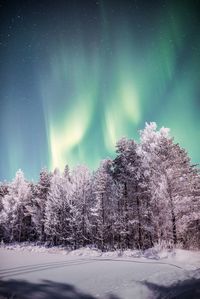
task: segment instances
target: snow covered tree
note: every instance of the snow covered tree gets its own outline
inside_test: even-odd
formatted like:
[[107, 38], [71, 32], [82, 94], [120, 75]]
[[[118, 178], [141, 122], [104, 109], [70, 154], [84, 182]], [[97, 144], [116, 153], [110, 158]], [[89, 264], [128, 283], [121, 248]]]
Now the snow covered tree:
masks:
[[[200, 248], [200, 174], [198, 169], [194, 165], [189, 175], [187, 175], [187, 181], [190, 181], [186, 183], [187, 193], [183, 195], [181, 203], [181, 209], [179, 209], [177, 217], [177, 224], [179, 239], [185, 248], [190, 248], [195, 249]], [[185, 182], [184, 176], [181, 181]]]
[[1, 221], [4, 227], [5, 236], [5, 240], [10, 242], [17, 241], [24, 241], [29, 239], [29, 232], [31, 228], [31, 218], [26, 208], [30, 201], [31, 197], [31, 192], [29, 184], [25, 179], [22, 171], [18, 169], [15, 179], [9, 184], [8, 188], [8, 192], [3, 198], [3, 209], [1, 213]]
[[37, 233], [37, 237], [40, 241], [44, 242], [46, 238], [44, 230], [44, 222], [45, 210], [47, 199], [48, 194], [50, 187], [51, 178], [52, 174], [47, 171], [47, 169], [43, 169], [40, 173], [39, 183], [31, 185], [32, 191], [32, 199], [28, 209], [30, 213]]
[[3, 200], [4, 196], [8, 194], [8, 183], [0, 183], [0, 212], [2, 211], [3, 207]]
[[169, 241], [173, 240], [174, 245], [175, 244], [182, 239], [180, 232], [184, 222], [183, 220], [186, 214], [188, 213], [187, 210], [190, 204], [192, 194], [191, 191], [192, 178], [194, 173], [188, 156], [186, 151], [180, 148], [179, 144], [175, 144], [173, 140], [169, 135], [169, 129], [162, 128], [158, 131], [156, 131], [157, 127], [155, 123], [151, 123], [150, 125], [146, 124], [146, 128], [141, 133], [141, 142], [143, 154], [146, 158], [145, 163], [149, 163], [149, 167], [151, 182], [151, 188], [152, 200], [155, 208], [153, 212], [155, 216], [156, 224], [160, 226], [163, 224], [161, 237], [165, 236]]
[[148, 216], [144, 210], [144, 209], [148, 204], [148, 194], [146, 178], [144, 175], [144, 171], [142, 168], [142, 164], [141, 159], [137, 151], [138, 147], [135, 141], [130, 139], [122, 138], [117, 144], [117, 156], [113, 162], [114, 173], [114, 177], [117, 182], [123, 186], [123, 195], [118, 204], [118, 213], [121, 220], [121, 231], [120, 242], [122, 242], [122, 247], [127, 248], [134, 248], [132, 247], [143, 248], [146, 242], [151, 242], [150, 233], [146, 231], [149, 230], [149, 223], [147, 223]]
[[117, 189], [114, 183], [112, 175], [112, 161], [108, 159], [101, 161], [100, 166], [94, 174], [93, 180], [93, 184], [94, 204], [92, 211], [93, 221], [93, 229], [95, 236], [95, 240], [97, 245], [101, 250], [110, 249], [114, 249], [115, 239], [114, 226], [116, 219], [115, 217], [116, 215]]
[[113, 175], [118, 184], [122, 186], [122, 196], [118, 200], [118, 209], [117, 213], [118, 215], [119, 245], [121, 249], [129, 247], [130, 241], [129, 221], [130, 201], [129, 203], [130, 195], [130, 190], [128, 189], [130, 185], [129, 183], [130, 179], [130, 174], [128, 170], [128, 165], [136, 158], [131, 156], [133, 155], [134, 157], [135, 149], [132, 153], [131, 147], [135, 145], [134, 141], [129, 140], [126, 138], [121, 138], [117, 143], [116, 148], [117, 156], [113, 162]]
[[87, 245], [91, 242], [91, 228], [90, 221], [91, 207], [92, 185], [91, 176], [90, 172], [87, 167], [83, 166], [77, 166], [73, 171], [71, 176], [72, 190], [71, 208], [72, 220], [73, 221], [72, 226], [72, 230], [74, 245], [73, 247], [76, 248]]
[[[8, 183], [4, 182], [5, 183], [0, 183], [0, 214], [1, 216], [1, 212], [3, 209], [3, 200], [4, 196], [8, 194]], [[2, 240], [4, 235], [4, 229], [2, 221], [1, 220], [3, 219], [0, 219], [0, 240]]]
[[167, 194], [166, 182], [160, 167], [160, 159], [158, 154], [157, 156], [157, 152], [160, 147], [159, 143], [162, 138], [168, 138], [169, 134], [169, 129], [162, 128], [160, 131], [157, 131], [157, 127], [156, 123], [146, 123], [144, 130], [140, 131], [140, 143], [138, 147], [138, 154], [140, 155], [143, 167], [145, 169], [144, 174], [146, 176], [148, 183], [148, 191], [150, 192], [149, 203], [149, 211], [151, 226], [151, 231], [153, 242], [157, 242], [160, 240], [166, 240], [170, 239], [168, 235], [169, 235], [169, 228], [171, 221], [169, 216], [170, 212], [168, 207]]
[[189, 178], [191, 170], [190, 161], [188, 157], [186, 152], [180, 148], [178, 144], [173, 144], [172, 138], [167, 140], [163, 140], [161, 144], [161, 149], [159, 152], [161, 159], [161, 163], [163, 170], [163, 174], [165, 178], [166, 182], [167, 192], [171, 214], [173, 239], [174, 244], [176, 244], [178, 239], [178, 233], [177, 222], [183, 213], [183, 206], [187, 200], [190, 196], [190, 191]]
[[66, 176], [62, 175], [59, 170], [55, 170], [52, 177], [51, 182], [50, 189], [48, 194], [46, 203], [45, 208], [45, 219], [44, 226], [46, 235], [48, 240], [50, 241], [51, 245], [58, 245], [60, 244], [71, 245], [71, 233], [72, 235], [71, 226], [71, 195], [71, 184]]

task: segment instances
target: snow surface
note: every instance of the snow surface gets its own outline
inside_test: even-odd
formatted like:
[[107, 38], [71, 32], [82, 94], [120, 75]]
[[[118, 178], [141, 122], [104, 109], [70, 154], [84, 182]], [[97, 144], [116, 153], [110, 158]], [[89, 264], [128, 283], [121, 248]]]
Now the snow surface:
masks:
[[[129, 250], [122, 253], [118, 252], [111, 252], [103, 253], [98, 250], [88, 248], [84, 248], [73, 251], [68, 251], [63, 248], [46, 248], [39, 246], [20, 246], [16, 244], [11, 246], [2, 246], [0, 249], [0, 294], [7, 294], [6, 291], [15, 295], [13, 298], [47, 298], [92, 299], [96, 298], [123, 299], [148, 299], [159, 298], [159, 288], [167, 288], [178, 283], [192, 279], [200, 280], [200, 252], [196, 252], [181, 250], [157, 252], [154, 248], [143, 253]], [[164, 298], [173, 298], [171, 297], [161, 297]], [[159, 286], [157, 290], [155, 286]]]

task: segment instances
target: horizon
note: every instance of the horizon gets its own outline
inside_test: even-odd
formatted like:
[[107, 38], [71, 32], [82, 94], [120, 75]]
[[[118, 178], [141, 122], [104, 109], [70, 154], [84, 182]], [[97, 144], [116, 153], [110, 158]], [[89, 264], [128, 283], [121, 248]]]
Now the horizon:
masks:
[[[88, 169], [91, 174], [95, 173], [99, 168], [100, 167], [100, 163], [105, 160], [110, 160], [114, 161], [115, 157], [117, 156], [116, 147], [118, 141], [124, 138], [128, 139], [129, 140], [134, 140], [134, 142], [138, 145], [140, 144], [140, 140], [139, 138], [135, 139], [131, 138], [127, 138], [126, 136], [123, 136], [116, 141], [115, 150], [111, 156], [104, 157], [98, 161], [98, 163], [95, 168], [93, 167], [94, 168], [89, 167], [86, 163], [77, 163], [73, 165], [68, 164], [70, 163], [65, 163], [65, 164], [62, 168], [56, 167], [53, 169], [49, 169], [48, 167], [44, 166], [40, 169], [35, 178], [27, 178], [27, 177], [22, 168], [18, 168], [12, 178], [8, 180], [9, 179], [0, 180], [0, 184], [3, 183], [8, 183], [14, 179], [15, 179], [16, 175], [18, 171], [22, 171], [26, 180], [35, 183], [39, 181], [41, 171], [45, 170], [49, 173], [54, 173], [55, 171], [59, 171], [60, 173], [64, 173], [65, 167], [68, 166], [70, 174], [75, 169], [79, 167], [84, 166]], [[163, 127], [158, 127], [156, 123], [154, 122], [148, 122], [150, 123], [145, 122], [145, 126], [142, 130], [138, 130], [138, 138], [140, 135], [140, 131], [143, 131], [147, 125], [154, 124], [155, 124], [156, 128], [156, 132], [163, 128], [168, 130], [168, 138], [172, 139], [175, 143], [176, 144], [177, 143], [180, 147], [181, 148], [185, 150], [190, 160], [191, 164], [192, 165], [199, 168], [199, 164], [196, 164], [192, 163], [192, 160], [187, 150], [178, 143], [176, 142], [175, 138], [171, 135], [171, 131], [170, 128]]]

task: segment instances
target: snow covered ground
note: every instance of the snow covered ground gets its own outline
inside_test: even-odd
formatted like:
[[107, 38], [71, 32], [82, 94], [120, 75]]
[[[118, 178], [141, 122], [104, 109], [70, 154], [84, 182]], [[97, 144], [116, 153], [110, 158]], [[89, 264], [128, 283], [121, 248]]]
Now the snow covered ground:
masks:
[[69, 252], [62, 248], [53, 248], [49, 249], [37, 246], [25, 246], [13, 245], [0, 248], [0, 298], [16, 298], [20, 299], [27, 298], [48, 298], [91, 299], [98, 298], [121, 299], [182, 298], [200, 298], [200, 252], [195, 252], [182, 250], [178, 250], [171, 252], [164, 251], [158, 252], [154, 249], [149, 250], [142, 254], [138, 251], [126, 251], [122, 254], [115, 252], [101, 253], [100, 251], [87, 248]]

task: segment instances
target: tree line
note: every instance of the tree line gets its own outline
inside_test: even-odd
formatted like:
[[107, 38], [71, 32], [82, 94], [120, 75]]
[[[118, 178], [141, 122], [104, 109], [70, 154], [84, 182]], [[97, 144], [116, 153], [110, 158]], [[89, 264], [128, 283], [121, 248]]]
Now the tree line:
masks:
[[32, 241], [52, 245], [64, 245], [73, 249], [89, 245], [95, 246], [102, 250], [146, 249], [161, 241], [185, 248], [200, 248], [200, 177], [199, 168], [191, 164], [187, 152], [174, 142], [169, 133], [169, 129], [162, 128], [158, 131], [156, 123], [150, 123], [145, 126], [144, 130], [140, 131], [140, 142], [131, 139], [123, 138], [116, 143], [116, 158], [101, 161], [99, 168], [91, 173], [86, 166], [78, 166], [70, 171], [67, 165], [62, 173], [56, 168], [53, 173], [43, 169], [40, 174], [39, 181], [35, 183], [26, 180], [22, 171], [17, 171], [15, 178], [10, 182], [0, 183], [0, 239], [6, 242], [17, 242]]

